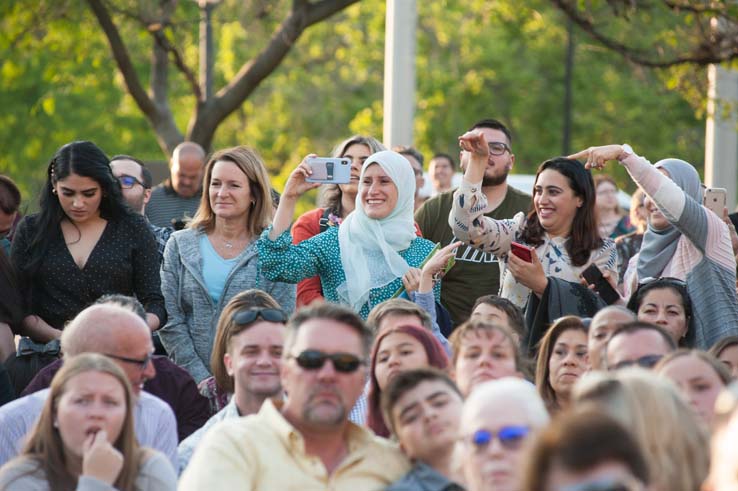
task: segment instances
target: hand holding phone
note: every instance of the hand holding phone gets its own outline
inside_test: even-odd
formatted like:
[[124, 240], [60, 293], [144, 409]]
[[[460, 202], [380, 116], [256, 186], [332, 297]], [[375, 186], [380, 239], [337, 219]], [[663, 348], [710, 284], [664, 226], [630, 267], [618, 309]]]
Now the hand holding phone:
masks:
[[309, 157], [306, 161], [312, 172], [310, 176], [306, 178], [306, 182], [336, 184], [346, 184], [350, 182], [351, 176], [351, 161], [347, 158]]
[[724, 188], [706, 188], [703, 195], [703, 205], [722, 218], [727, 201], [727, 190]]
[[511, 248], [510, 252], [521, 259], [529, 263], [533, 262], [532, 261], [532, 255], [531, 248], [516, 242], [511, 242]]
[[589, 267], [584, 270], [581, 275], [589, 284], [594, 285], [595, 290], [606, 303], [610, 305], [618, 301], [621, 298], [619, 294], [606, 279], [601, 271], [593, 262]]

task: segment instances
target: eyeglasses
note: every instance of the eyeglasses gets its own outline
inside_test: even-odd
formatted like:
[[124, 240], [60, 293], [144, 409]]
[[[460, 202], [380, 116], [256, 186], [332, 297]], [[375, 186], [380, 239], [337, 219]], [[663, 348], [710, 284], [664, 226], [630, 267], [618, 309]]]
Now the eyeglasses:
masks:
[[260, 316], [264, 321], [273, 322], [285, 323], [288, 319], [287, 313], [280, 309], [253, 309], [249, 310], [245, 310], [238, 312], [232, 316], [232, 322], [238, 325], [245, 325], [255, 322]]
[[496, 156], [503, 155], [506, 151], [511, 152], [510, 147], [506, 144], [502, 142], [489, 142], [488, 145], [490, 154]]
[[639, 287], [652, 283], [657, 282], [663, 283], [667, 285], [673, 285], [686, 288], [687, 285], [685, 281], [678, 278], [672, 277], [648, 277], [639, 281]]
[[642, 491], [644, 488], [643, 484], [635, 478], [605, 478], [576, 484], [559, 488], [558, 491]]
[[129, 358], [121, 356], [109, 354], [104, 354], [108, 357], [128, 363], [134, 364], [139, 366], [142, 371], [146, 369], [152, 361], [153, 353], [149, 353], [142, 359]]
[[290, 355], [290, 358], [294, 358], [300, 367], [307, 370], [318, 370], [322, 368], [327, 360], [331, 360], [336, 371], [343, 373], [351, 373], [356, 371], [362, 365], [366, 362], [354, 354], [346, 353], [333, 353], [329, 354], [318, 350], [306, 350], [295, 356]]
[[[530, 428], [526, 426], [506, 426], [497, 431], [496, 435], [504, 449], [513, 450], [519, 449], [525, 437], [530, 433]], [[485, 429], [480, 429], [464, 439], [473, 445], [479, 451], [483, 450], [491, 443], [495, 436], [495, 433]]]
[[138, 184], [145, 188], [144, 184], [139, 180], [133, 176], [125, 175], [121, 175], [118, 179], [122, 188], [125, 189], [131, 189], [134, 185]]
[[636, 365], [648, 369], [653, 368], [660, 360], [664, 355], [647, 355], [634, 360], [628, 360], [622, 361], [614, 365], [613, 369], [616, 370], [630, 366]]

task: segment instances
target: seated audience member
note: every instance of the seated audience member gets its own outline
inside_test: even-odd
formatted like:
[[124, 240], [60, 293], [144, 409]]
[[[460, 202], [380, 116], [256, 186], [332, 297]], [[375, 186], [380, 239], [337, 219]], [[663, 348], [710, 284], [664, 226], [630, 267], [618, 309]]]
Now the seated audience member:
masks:
[[282, 386], [289, 395], [285, 402], [266, 400], [258, 414], [221, 422], [208, 432], [194, 454], [180, 481], [179, 491], [200, 491], [204, 489], [279, 490], [298, 486], [307, 489], [382, 489], [409, 471], [409, 464], [397, 447], [367, 430], [348, 421], [349, 411], [364, 388], [371, 338], [371, 333], [355, 313], [344, 307], [326, 303], [301, 309], [289, 320], [283, 354], [281, 374]]
[[[153, 355], [148, 365], [154, 372], [152, 377], [147, 368], [141, 370], [142, 374], [146, 373], [143, 382], [143, 390], [167, 403], [174, 413], [177, 421], [178, 440], [182, 440], [199, 428], [206, 422], [209, 416], [207, 400], [199, 394], [195, 382], [189, 374], [166, 357]], [[128, 330], [113, 323], [109, 323], [100, 326], [93, 334], [70, 337], [61, 347], [63, 354], [67, 357], [86, 352], [102, 353], [115, 358], [111, 353], [116, 353], [124, 363], [142, 366], [148, 357], [137, 359], [143, 352], [135, 342], [132, 347], [126, 340], [130, 334]], [[49, 387], [56, 372], [61, 368], [66, 358], [62, 358], [41, 369], [21, 394], [25, 396]], [[95, 304], [123, 307], [145, 320], [145, 313], [142, 305], [135, 298], [117, 294], [102, 296]]]
[[453, 189], [453, 180], [456, 169], [456, 165], [453, 159], [450, 155], [442, 153], [437, 153], [432, 158], [429, 163], [428, 173], [433, 187], [433, 195], [449, 191]]
[[183, 229], [187, 221], [194, 217], [200, 205], [206, 154], [203, 148], [195, 142], [183, 142], [174, 149], [169, 163], [170, 169], [170, 178], [154, 188], [146, 211], [146, 215], [151, 223], [160, 227], [170, 227], [176, 230]]
[[708, 472], [708, 441], [706, 432], [673, 383], [637, 366], [616, 372], [590, 372], [574, 388], [572, 403], [575, 410], [593, 410], [603, 412], [614, 418], [631, 431], [647, 459], [648, 467], [652, 472], [650, 491], [694, 491], [699, 489]]
[[649, 369], [653, 367], [661, 358], [676, 350], [677, 346], [672, 337], [663, 329], [655, 324], [639, 321], [635, 321], [624, 325], [615, 330], [605, 345], [603, 351], [604, 368], [608, 370], [616, 370], [627, 366], [636, 365]]
[[418, 304], [402, 298], [394, 298], [381, 303], [374, 307], [367, 318], [367, 325], [373, 332], [377, 333], [389, 328], [396, 327], [402, 325], [418, 325], [428, 329], [441, 344], [449, 356], [451, 355], [451, 347], [449, 341], [441, 332], [437, 323], [434, 322], [433, 317], [430, 312]]
[[[362, 169], [356, 209], [347, 216], [340, 227], [331, 227], [326, 231], [296, 245], [292, 244], [289, 228], [297, 200], [301, 195], [320, 184], [305, 181], [312, 172], [305, 158], [289, 177], [272, 227], [265, 230], [258, 243], [263, 273], [273, 281], [297, 282], [316, 275], [320, 277], [325, 299], [330, 302], [350, 305], [364, 320], [374, 306], [393, 297], [403, 285], [402, 279], [410, 269], [421, 265], [436, 246], [430, 241], [416, 236], [413, 217], [414, 178], [412, 169], [406, 158], [396, 152], [382, 151], [374, 154], [366, 160]], [[441, 286], [439, 281], [434, 287], [434, 301], [439, 299]]]
[[736, 296], [736, 263], [728, 227], [719, 216], [704, 206], [700, 178], [696, 169], [685, 161], [671, 158], [662, 160], [653, 165], [645, 158], [637, 155], [628, 144], [591, 147], [570, 157], [586, 159], [585, 167], [602, 169], [608, 161], [616, 160], [626, 169], [633, 180], [648, 195], [645, 202], [649, 215], [649, 224], [638, 256], [631, 261], [632, 266], [625, 275], [624, 290], [628, 297], [637, 286], [651, 278], [675, 277], [684, 282], [688, 297], [693, 301], [695, 333], [689, 337], [687, 346], [707, 349], [724, 336], [738, 334], [738, 300]]
[[[560, 157], [547, 160], [539, 166], [536, 176], [531, 210], [527, 216], [522, 213], [496, 220], [483, 215], [488, 201], [481, 188], [494, 142], [487, 142], [485, 135], [476, 129], [459, 137], [460, 146], [472, 154], [462, 182], [456, 191], [453, 207], [449, 220], [457, 237], [469, 245], [499, 257], [501, 264], [501, 295], [526, 311], [529, 330], [525, 350], [532, 351], [548, 325], [563, 315], [593, 316], [598, 308], [599, 298], [580, 284], [580, 274], [593, 263], [604, 273], [617, 275], [617, 255], [614, 242], [608, 238], [600, 238], [596, 222], [594, 182], [590, 173], [579, 161]], [[530, 261], [513, 253], [514, 242], [529, 248]]]
[[415, 176], [415, 195], [414, 212], [429, 198], [421, 194], [421, 191], [425, 185], [425, 179], [423, 169], [424, 157], [418, 150], [410, 146], [399, 146], [392, 149], [401, 155], [402, 155], [410, 162]]
[[648, 223], [648, 213], [645, 207], [645, 194], [642, 189], [638, 188], [633, 194], [631, 198], [630, 220], [636, 229], [628, 234], [619, 237], [615, 239], [616, 247], [618, 254], [618, 268], [619, 274], [618, 287], [622, 292], [624, 279], [630, 261], [640, 250], [644, 234], [646, 232]]
[[[282, 394], [282, 388], [279, 374], [285, 334], [284, 324], [287, 320], [286, 314], [279, 309], [243, 308], [242, 294], [233, 298], [226, 307], [220, 321], [213, 354], [212, 367], [219, 385], [223, 390], [233, 395], [229, 403], [221, 410], [207, 421], [205, 425], [179, 444], [178, 451], [180, 472], [186, 468], [193, 453], [207, 431], [219, 421], [258, 413], [265, 400], [271, 398], [279, 399]], [[220, 353], [220, 361], [214, 358]]]
[[[229, 341], [235, 332], [240, 332], [254, 322], [259, 322], [259, 317], [266, 323], [262, 314], [245, 323], [236, 323], [234, 317], [239, 311], [252, 310], [262, 310], [266, 316], [282, 324], [286, 322], [287, 318], [286, 314], [274, 298], [267, 293], [256, 289], [250, 289], [237, 294], [226, 304], [219, 318], [211, 358], [210, 365], [214, 375], [204, 380], [199, 387], [202, 394], [209, 399], [212, 416], [221, 411], [231, 400], [235, 388], [233, 374], [227, 370], [224, 360], [225, 355], [229, 352]], [[251, 314], [245, 314], [238, 319], [251, 319]]]
[[711, 427], [715, 408], [715, 402], [719, 394], [730, 381], [730, 374], [723, 364], [712, 356], [703, 351], [681, 349], [664, 357], [654, 368], [654, 372], [664, 376], [673, 381], [698, 417], [708, 429]]
[[517, 376], [522, 377], [524, 369], [523, 361], [516, 346], [511, 333], [506, 328], [476, 320], [470, 320], [457, 327], [450, 339], [453, 351], [452, 362], [454, 378], [456, 383], [464, 397], [468, 397], [475, 387], [485, 381]]
[[548, 410], [552, 414], [568, 407], [571, 390], [575, 383], [588, 370], [587, 341], [587, 330], [578, 316], [566, 316], [556, 321], [549, 329], [543, 337], [540, 343], [537, 359], [536, 375], [535, 380], [538, 391]]
[[693, 305], [684, 282], [673, 278], [660, 278], [641, 285], [633, 294], [628, 302], [628, 308], [636, 314], [639, 321], [649, 322], [659, 325], [668, 332], [679, 346], [688, 347], [695, 347], [696, 331], [693, 322]]
[[710, 348], [709, 353], [722, 362], [727, 368], [731, 374], [732, 379], [738, 378], [738, 336], [729, 336], [722, 339]]
[[[469, 130], [479, 130], [493, 147], [488, 159], [485, 172], [481, 184], [481, 192], [486, 196], [487, 206], [483, 211], [485, 216], [496, 219], [509, 217], [528, 209], [531, 202], [531, 196], [507, 184], [507, 177], [514, 164], [513, 141], [511, 133], [505, 125], [495, 119], [484, 119], [474, 123]], [[455, 326], [469, 319], [475, 299], [480, 296], [499, 292], [500, 270], [498, 257], [490, 252], [479, 250], [471, 246], [462, 246], [457, 251], [455, 265], [444, 277], [441, 295], [441, 302], [448, 310]], [[415, 219], [424, 237], [434, 242], [444, 245], [458, 240], [447, 218], [451, 212], [454, 199], [452, 190], [429, 199], [415, 214]], [[462, 170], [468, 168], [472, 153], [462, 148], [460, 154], [460, 166]]]
[[167, 244], [161, 270], [162, 292], [166, 302], [168, 321], [160, 332], [161, 341], [174, 362], [188, 371], [198, 384], [212, 375], [209, 367], [219, 317], [227, 302], [236, 294], [247, 289], [261, 289], [274, 297], [287, 313], [294, 309], [296, 291], [294, 285], [269, 280], [264, 273], [263, 258], [257, 247], [259, 235], [268, 225], [272, 216], [272, 205], [269, 176], [261, 158], [249, 147], [239, 146], [218, 151], [209, 158], [203, 180], [204, 193], [197, 213], [186, 229], [173, 234]]
[[463, 408], [460, 432], [460, 441], [457, 447], [467, 491], [520, 491], [523, 476], [521, 470], [524, 460], [524, 448], [529, 439], [548, 424], [549, 416], [542, 401], [533, 386], [522, 379], [506, 378], [482, 383], [466, 400]]
[[438, 341], [425, 329], [419, 326], [406, 324], [394, 327], [390, 326], [381, 331], [377, 334], [371, 351], [370, 366], [370, 375], [368, 396], [367, 425], [377, 436], [388, 437], [390, 433], [382, 414], [380, 405], [382, 392], [393, 378], [404, 371], [421, 368], [432, 367], [442, 370], [448, 370], [448, 358], [445, 351]]
[[619, 206], [618, 197], [618, 189], [617, 184], [611, 176], [604, 174], [599, 174], [594, 176], [594, 180], [596, 192], [596, 207], [598, 226], [601, 236], [613, 239], [633, 231], [635, 227], [631, 224], [629, 215], [623, 212]]
[[[359, 178], [363, 164], [370, 155], [387, 149], [373, 137], [354, 135], [339, 144], [332, 152], [333, 157], [348, 158], [351, 162], [351, 179], [349, 183], [343, 184], [327, 184], [323, 186], [321, 207], [308, 211], [296, 219], [291, 229], [293, 244], [297, 244], [327, 230], [330, 227], [340, 226], [342, 222], [355, 208], [359, 185]], [[307, 305], [318, 299], [324, 299], [319, 276], [301, 280], [297, 285], [297, 306]]]
[[0, 363], [5, 363], [10, 356], [15, 354], [16, 350], [14, 338], [15, 334], [19, 332], [23, 317], [22, 300], [15, 271], [7, 255], [2, 251], [0, 251], [0, 293]]
[[[145, 217], [145, 209], [151, 198], [152, 178], [151, 173], [139, 159], [126, 155], [116, 155], [111, 158], [110, 163], [111, 170], [121, 186], [123, 197], [133, 211]], [[162, 261], [166, 244], [173, 230], [169, 227], [161, 227], [153, 224], [146, 218], [148, 226], [157, 241], [160, 262]]]
[[619, 305], [611, 305], [598, 311], [592, 319], [588, 331], [588, 344], [587, 349], [590, 368], [594, 370], [604, 369], [602, 356], [604, 347], [614, 331], [619, 327], [627, 323], [635, 321], [636, 317], [635, 313], [624, 307]]
[[[81, 312], [67, 325], [63, 333], [62, 342], [69, 360], [89, 350], [77, 348], [83, 346], [99, 346], [99, 353], [107, 355], [120, 367], [129, 379], [135, 400], [133, 413], [135, 430], [139, 443], [165, 453], [176, 469], [177, 426], [174, 415], [170, 407], [160, 399], [142, 390], [145, 381], [155, 376], [156, 372], [151, 360], [153, 349], [150, 331], [143, 320], [128, 309], [113, 305], [92, 305]], [[44, 389], [11, 402], [0, 408], [0, 466], [19, 453], [25, 442], [25, 438], [31, 431], [49, 397], [50, 389]]]
[[105, 356], [94, 354], [82, 354], [69, 361], [55, 376], [42, 410], [21, 454], [0, 468], [0, 489], [12, 491], [68, 489], [86, 490], [133, 489], [144, 491], [176, 490], [176, 474], [165, 456], [153, 449], [139, 446], [134, 430], [135, 398], [128, 379], [119, 366]]
[[456, 483], [461, 481], [454, 468], [453, 456], [455, 444], [458, 438], [463, 399], [455, 384], [445, 373], [431, 369], [417, 369], [401, 373], [391, 381], [382, 396], [382, 409], [384, 417], [405, 454], [411, 460], [413, 467], [406, 475], [386, 488], [385, 491], [413, 491], [430, 489], [448, 491], [463, 491], [463, 487]]
[[10, 238], [17, 220], [21, 199], [21, 194], [16, 184], [8, 176], [0, 175], [0, 248], [6, 255], [10, 255], [10, 247], [11, 243]]
[[738, 439], [738, 383], [733, 382], [722, 391], [716, 402], [715, 417], [710, 445], [710, 469], [708, 477], [702, 487], [703, 491], [735, 491], [738, 487], [738, 447], [736, 443]]
[[649, 483], [649, 469], [643, 449], [625, 427], [604, 413], [594, 411], [566, 412], [553, 420], [551, 424], [538, 435], [527, 454], [522, 491], [586, 491], [638, 491], [646, 489]]
[[520, 346], [520, 341], [525, 338], [526, 331], [524, 315], [521, 309], [510, 301], [502, 297], [495, 295], [486, 295], [478, 298], [472, 308], [471, 319], [476, 320], [481, 320], [487, 323], [503, 326], [509, 328], [517, 347]]
[[17, 272], [25, 304], [24, 333], [37, 343], [50, 343], [59, 338], [66, 323], [104, 294], [117, 293], [137, 296], [147, 311], [147, 323], [152, 331], [164, 324], [166, 313], [160, 286], [159, 265], [156, 242], [142, 217], [133, 212], [124, 201], [119, 183], [112, 173], [107, 155], [90, 141], [76, 141], [60, 147], [47, 166], [47, 178], [41, 192], [39, 213], [27, 216], [18, 224], [11, 251], [11, 260]]

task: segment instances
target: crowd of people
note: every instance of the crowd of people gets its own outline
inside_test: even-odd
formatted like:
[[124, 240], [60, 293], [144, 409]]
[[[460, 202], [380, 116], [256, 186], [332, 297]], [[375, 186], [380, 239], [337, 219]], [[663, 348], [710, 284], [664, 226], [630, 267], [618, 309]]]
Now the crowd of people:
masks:
[[[314, 489], [417, 491], [728, 491], [738, 487], [738, 306], [736, 271], [738, 235], [727, 209], [720, 215], [703, 205], [701, 180], [693, 165], [671, 157], [652, 164], [626, 144], [597, 146], [540, 163], [531, 196], [507, 184], [515, 160], [512, 132], [500, 121], [484, 118], [459, 136], [461, 180], [454, 183], [455, 158], [441, 152], [431, 157], [428, 172], [433, 192], [424, 191], [424, 156], [412, 146], [388, 149], [372, 136], [354, 135], [338, 144], [330, 156], [349, 166], [348, 182], [317, 183], [313, 152], [295, 166], [279, 194], [257, 150], [242, 146], [207, 152], [193, 141], [180, 144], [171, 155], [169, 179], [156, 187], [145, 163], [129, 154], [110, 157], [93, 142], [75, 141], [61, 147], [49, 162], [36, 213], [21, 216], [23, 198], [10, 175], [0, 179], [0, 490], [91, 490]], [[621, 164], [636, 186], [629, 215], [618, 206], [616, 181], [601, 169]], [[319, 207], [295, 217], [298, 200], [318, 187]]]

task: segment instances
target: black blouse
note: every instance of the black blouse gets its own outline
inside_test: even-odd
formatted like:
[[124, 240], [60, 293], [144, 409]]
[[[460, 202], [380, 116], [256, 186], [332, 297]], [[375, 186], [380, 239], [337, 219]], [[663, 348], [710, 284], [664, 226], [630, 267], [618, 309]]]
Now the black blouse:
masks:
[[36, 314], [54, 328], [63, 329], [64, 324], [103, 295], [115, 293], [134, 296], [142, 303], [146, 311], [157, 316], [162, 327], [166, 320], [166, 313], [160, 287], [159, 260], [156, 241], [142, 216], [134, 215], [115, 221], [109, 220], [100, 238], [94, 247], [84, 267], [80, 269], [66, 246], [60, 227], [50, 233], [53, 237], [38, 269], [31, 279], [27, 277], [26, 270], [30, 257], [28, 246], [36, 230], [38, 215], [32, 215], [24, 218], [17, 228], [11, 250], [11, 261], [22, 278], [21, 285], [27, 315]]

